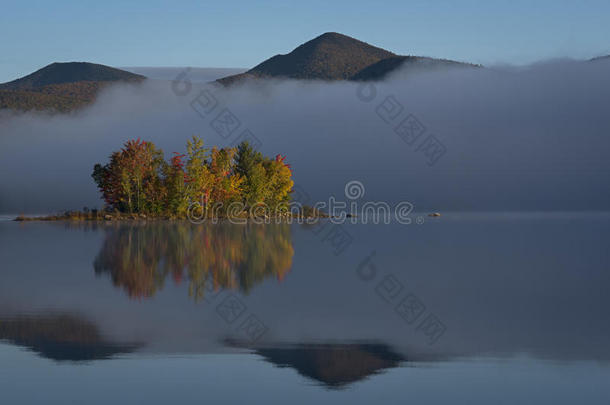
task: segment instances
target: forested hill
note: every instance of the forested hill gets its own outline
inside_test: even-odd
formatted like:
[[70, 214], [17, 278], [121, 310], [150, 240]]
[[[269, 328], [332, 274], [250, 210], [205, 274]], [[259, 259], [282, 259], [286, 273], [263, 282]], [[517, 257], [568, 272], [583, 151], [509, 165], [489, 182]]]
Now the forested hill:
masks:
[[146, 77], [103, 65], [84, 62], [69, 62], [67, 63], [54, 63], [24, 77], [0, 85], [0, 109], [9, 109], [21, 111], [38, 110], [44, 110], [64, 112], [70, 111], [92, 103], [95, 99], [100, 89], [112, 83], [121, 82], [128, 82], [135, 83], [143, 81]]

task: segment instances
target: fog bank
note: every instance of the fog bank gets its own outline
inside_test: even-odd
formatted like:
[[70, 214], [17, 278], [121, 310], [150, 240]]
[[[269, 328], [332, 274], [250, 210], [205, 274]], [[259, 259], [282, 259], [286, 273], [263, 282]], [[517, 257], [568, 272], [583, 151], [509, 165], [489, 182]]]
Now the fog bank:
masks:
[[[180, 69], [164, 70], [162, 78], [182, 74], [179, 81], [149, 80], [140, 86], [120, 85], [105, 90], [94, 105], [71, 115], [49, 115], [38, 113], [0, 115], [0, 213], [38, 213], [102, 205], [90, 175], [94, 163], [103, 162], [128, 139], [139, 137], [156, 143], [169, 157], [173, 151], [184, 151], [186, 140], [195, 134], [202, 136], [208, 145], [228, 146], [238, 142], [246, 129], [265, 155], [284, 154], [292, 166], [296, 183], [314, 200], [327, 200], [331, 194], [343, 200], [345, 182], [358, 179], [367, 187], [363, 200], [395, 202], [406, 200], [412, 202], [417, 210], [453, 211], [538, 210], [606, 210], [610, 205], [608, 160], [610, 120], [607, 111], [610, 101], [610, 61], [585, 62], [551, 61], [523, 68], [458, 69], [429, 72], [400, 71], [379, 84], [278, 81], [250, 84], [227, 89], [206, 84], [202, 77]], [[230, 126], [220, 125], [217, 116], [233, 118]], [[438, 142], [436, 154], [431, 153], [430, 142]]]

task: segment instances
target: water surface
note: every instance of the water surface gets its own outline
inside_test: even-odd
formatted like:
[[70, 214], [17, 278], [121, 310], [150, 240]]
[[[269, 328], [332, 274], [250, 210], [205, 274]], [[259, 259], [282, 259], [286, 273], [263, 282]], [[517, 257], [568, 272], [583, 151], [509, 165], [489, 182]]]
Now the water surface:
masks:
[[418, 224], [363, 225], [355, 224], [312, 226], [279, 224], [263, 225], [201, 224], [157, 222], [148, 224], [36, 223], [0, 222], [0, 391], [8, 403], [166, 403], [174, 401], [297, 403], [350, 401], [357, 403], [405, 403], [571, 403], [606, 404], [610, 398], [610, 330], [608, 308], [610, 217], [606, 214], [489, 214], [450, 214]]

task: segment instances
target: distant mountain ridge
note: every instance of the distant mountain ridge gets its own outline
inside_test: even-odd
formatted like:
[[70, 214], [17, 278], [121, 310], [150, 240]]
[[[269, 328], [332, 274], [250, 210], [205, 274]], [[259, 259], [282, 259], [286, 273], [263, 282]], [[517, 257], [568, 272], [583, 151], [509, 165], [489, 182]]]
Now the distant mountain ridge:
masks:
[[24, 111], [33, 110], [47, 110], [63, 112], [68, 112], [92, 103], [101, 89], [111, 83], [120, 82], [139, 83], [147, 78], [144, 76], [103, 65], [84, 62], [69, 62], [65, 63], [53, 63], [40, 69], [33, 73], [10, 82], [0, 84], [0, 109], [8, 109]]
[[601, 56], [595, 57], [589, 60], [590, 61], [594, 62], [595, 61], [610, 60], [610, 55], [605, 55]]
[[407, 64], [415, 62], [427, 67], [456, 66], [472, 67], [479, 66], [450, 60], [411, 56], [401, 56], [345, 35], [333, 32], [327, 32], [299, 46], [289, 53], [284, 55], [276, 55], [268, 59], [244, 73], [223, 78], [217, 80], [220, 84], [229, 85], [249, 79], [280, 78], [308, 80], [381, 80], [391, 72]]

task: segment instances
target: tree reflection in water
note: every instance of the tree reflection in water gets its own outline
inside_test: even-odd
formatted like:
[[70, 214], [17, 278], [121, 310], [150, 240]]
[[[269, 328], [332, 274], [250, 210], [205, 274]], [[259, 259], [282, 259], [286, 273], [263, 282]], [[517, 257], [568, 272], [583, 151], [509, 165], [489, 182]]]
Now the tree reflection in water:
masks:
[[105, 229], [106, 237], [101, 249], [94, 261], [96, 275], [109, 274], [115, 286], [121, 287], [133, 298], [144, 298], [151, 297], [164, 286], [165, 281], [170, 274], [177, 284], [186, 279], [189, 285], [189, 296], [196, 300], [202, 299], [206, 293], [221, 289], [237, 289], [247, 294], [255, 285], [270, 277], [276, 277], [280, 282], [292, 266], [293, 249], [289, 224], [238, 225], [226, 223], [196, 225], [185, 222], [154, 222], [143, 224], [121, 224]]

